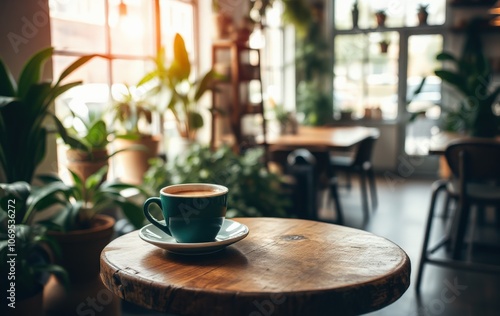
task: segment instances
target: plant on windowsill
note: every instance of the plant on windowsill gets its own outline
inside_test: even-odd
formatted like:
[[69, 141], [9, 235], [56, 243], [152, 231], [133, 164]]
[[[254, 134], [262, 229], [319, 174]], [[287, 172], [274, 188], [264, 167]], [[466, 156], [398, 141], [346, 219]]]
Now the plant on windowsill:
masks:
[[382, 54], [386, 54], [388, 51], [389, 46], [390, 42], [391, 41], [385, 40], [383, 40], [379, 42], [380, 50], [380, 51]]
[[353, 29], [354, 29], [358, 28], [359, 12], [359, 10], [358, 1], [356, 0], [353, 5], [351, 10], [352, 18], [352, 25]]
[[5, 63], [0, 60], [0, 180], [7, 182], [24, 181], [31, 183], [37, 166], [41, 163], [45, 156], [47, 136], [49, 129], [46, 125], [46, 119], [52, 119], [57, 130], [63, 139], [66, 139], [66, 132], [60, 121], [54, 114], [51, 108], [55, 99], [63, 93], [75, 86], [80, 85], [80, 81], [63, 83], [66, 78], [76, 70], [97, 55], [82, 56], [66, 68], [56, 80], [42, 81], [42, 71], [45, 64], [52, 56], [54, 51], [52, 47], [41, 50], [29, 58], [24, 65], [17, 82]]
[[387, 17], [386, 10], [379, 10], [375, 12], [375, 14], [376, 22], [378, 27], [384, 27]]
[[[46, 227], [32, 223], [31, 219], [25, 216], [28, 209], [45, 208], [51, 206], [50, 195], [47, 191], [34, 189], [27, 182], [15, 182], [10, 184], [0, 184], [0, 271], [6, 272], [1, 276], [4, 281], [0, 283], [0, 288], [5, 295], [1, 298], [2, 310], [16, 311], [17, 315], [42, 315], [44, 279], [49, 275], [54, 275], [67, 287], [68, 277], [66, 272], [61, 266], [51, 263], [51, 255], [58, 255], [58, 248], [52, 239], [46, 235]], [[15, 273], [11, 272], [14, 266]]]
[[429, 4], [419, 4], [417, 10], [417, 16], [419, 24], [420, 25], [427, 25], [428, 12], [427, 10], [429, 6]]

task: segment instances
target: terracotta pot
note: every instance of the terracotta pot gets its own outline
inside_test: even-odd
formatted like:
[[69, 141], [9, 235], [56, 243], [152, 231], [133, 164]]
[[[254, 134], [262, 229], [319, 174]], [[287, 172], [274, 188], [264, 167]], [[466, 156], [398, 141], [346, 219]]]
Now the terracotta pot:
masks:
[[105, 215], [97, 215], [93, 218], [90, 229], [78, 230], [65, 233], [59, 232], [49, 231], [48, 235], [54, 238], [60, 246], [62, 260], [59, 262], [67, 271], [72, 283], [85, 282], [99, 274], [99, 257], [101, 251], [109, 242], [114, 231], [114, 225], [115, 221], [112, 217]]
[[143, 135], [140, 139], [136, 140], [117, 139], [113, 141], [116, 150], [120, 150], [140, 145], [145, 147], [145, 150], [127, 150], [116, 154], [113, 158], [113, 162], [115, 169], [116, 175], [122, 182], [138, 185], [142, 183], [144, 174], [150, 167], [149, 162], [150, 159], [158, 156], [158, 152], [160, 136]]
[[95, 150], [90, 153], [79, 150], [71, 149], [66, 151], [67, 163], [67, 168], [77, 174], [82, 180], [86, 180], [89, 176], [95, 173], [103, 167], [108, 165], [108, 154], [107, 149], [103, 149]]
[[419, 23], [419, 25], [426, 25], [427, 23], [428, 13], [426, 12], [418, 12], [417, 15]]
[[383, 27], [384, 25], [385, 27], [386, 15], [382, 14], [381, 14], [375, 14], [376, 18], [377, 26]]
[[387, 54], [388, 50], [389, 44], [385, 42], [381, 42], [379, 43], [380, 47], [380, 52], [385, 54], [386, 52]]
[[[92, 310], [98, 315], [117, 315], [119, 308], [119, 299], [104, 287], [99, 276], [99, 263], [101, 250], [110, 242], [114, 229], [115, 220], [111, 217], [106, 215], [96, 215], [93, 220], [91, 228], [64, 233], [58, 232], [48, 232], [49, 236], [53, 237], [59, 245], [61, 252], [61, 259], [58, 263], [64, 267], [69, 274], [70, 282], [70, 289], [65, 288], [54, 276], [50, 278], [44, 289], [44, 308], [46, 315], [63, 315], [86, 314], [87, 310]], [[88, 299], [96, 301], [99, 308], [92, 307]]]

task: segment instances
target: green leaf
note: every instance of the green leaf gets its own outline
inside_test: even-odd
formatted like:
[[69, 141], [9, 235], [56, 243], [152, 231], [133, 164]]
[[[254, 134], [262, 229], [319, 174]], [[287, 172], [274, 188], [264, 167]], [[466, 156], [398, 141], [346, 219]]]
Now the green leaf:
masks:
[[180, 34], [176, 33], [174, 40], [174, 58], [169, 71], [173, 77], [180, 81], [190, 78], [189, 77], [191, 69], [191, 65], [189, 59], [188, 53], [186, 49], [184, 40]]
[[118, 202], [118, 204], [122, 210], [124, 214], [133, 226], [137, 229], [141, 228], [144, 225], [145, 219], [144, 213], [141, 207], [131, 202], [127, 201], [125, 202]]
[[108, 166], [104, 166], [95, 173], [91, 175], [86, 179], [85, 184], [85, 189], [89, 191], [95, 191], [103, 181], [108, 171]]
[[107, 57], [103, 55], [94, 54], [90, 55], [86, 55], [79, 58], [74, 62], [67, 67], [61, 74], [56, 84], [57, 86], [64, 79], [77, 69], [89, 61], [93, 58], [99, 56], [105, 58]]
[[1, 59], [0, 60], [0, 96], [6, 96], [13, 97], [17, 94], [15, 93], [16, 87], [16, 83], [14, 78], [11, 72]]
[[195, 101], [198, 101], [203, 95], [206, 91], [210, 89], [215, 77], [216, 77], [216, 72], [215, 74], [214, 70], [211, 70], [205, 74], [199, 84], [196, 91], [194, 98]]
[[199, 129], [204, 126], [203, 117], [198, 112], [192, 111], [190, 111], [186, 114], [188, 114], [189, 126], [191, 130], [195, 130]]
[[108, 143], [107, 138], [108, 134], [106, 125], [104, 121], [100, 120], [94, 123], [89, 130], [87, 135], [85, 138], [92, 147], [93, 148], [104, 148], [107, 144]]
[[441, 69], [437, 69], [439, 70], [435, 70], [435, 74], [444, 81], [447, 82], [452, 85], [462, 93], [466, 96], [470, 95], [469, 94], [469, 91], [466, 83], [463, 77], [457, 73], [447, 70]]
[[452, 61], [458, 64], [458, 61], [455, 56], [454, 57], [451, 53], [445, 52], [440, 52], [436, 57], [437, 60], [440, 61]]
[[52, 56], [54, 49], [53, 47], [49, 47], [38, 52], [30, 58], [26, 64], [21, 72], [19, 79], [17, 95], [23, 99], [27, 93], [31, 86], [39, 82], [41, 78], [43, 67], [46, 61]]

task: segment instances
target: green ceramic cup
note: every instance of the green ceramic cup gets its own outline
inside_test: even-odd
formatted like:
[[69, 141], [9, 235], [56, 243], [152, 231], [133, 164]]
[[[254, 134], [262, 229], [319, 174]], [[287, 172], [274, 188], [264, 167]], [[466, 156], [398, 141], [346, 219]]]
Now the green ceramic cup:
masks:
[[[152, 197], [146, 200], [144, 204], [144, 214], [149, 221], [167, 234], [175, 238], [177, 242], [184, 243], [192, 243], [209, 242], [214, 241], [223, 223], [226, 213], [228, 188], [220, 185], [201, 183], [190, 183], [186, 184], [173, 185], [165, 187], [160, 190], [160, 197]], [[153, 203], [157, 204], [161, 208], [165, 222], [159, 221], [152, 216], [149, 211], [149, 206]]]

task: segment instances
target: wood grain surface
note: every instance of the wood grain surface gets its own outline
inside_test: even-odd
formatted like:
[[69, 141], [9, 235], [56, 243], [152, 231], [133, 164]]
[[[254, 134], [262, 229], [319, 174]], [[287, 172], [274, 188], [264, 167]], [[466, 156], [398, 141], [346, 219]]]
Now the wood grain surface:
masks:
[[246, 224], [250, 230], [249, 235], [244, 239], [215, 254], [200, 256], [187, 256], [175, 255], [141, 240], [136, 231], [115, 239], [101, 253], [101, 277], [105, 285], [113, 292], [124, 299], [150, 309], [184, 315], [248, 315], [252, 316], [305, 315], [356, 315], [383, 308], [398, 299], [408, 288], [410, 281], [410, 262], [406, 253], [395, 244], [383, 238], [364, 231], [341, 226], [307, 220], [272, 218], [237, 218], [236, 221]]

